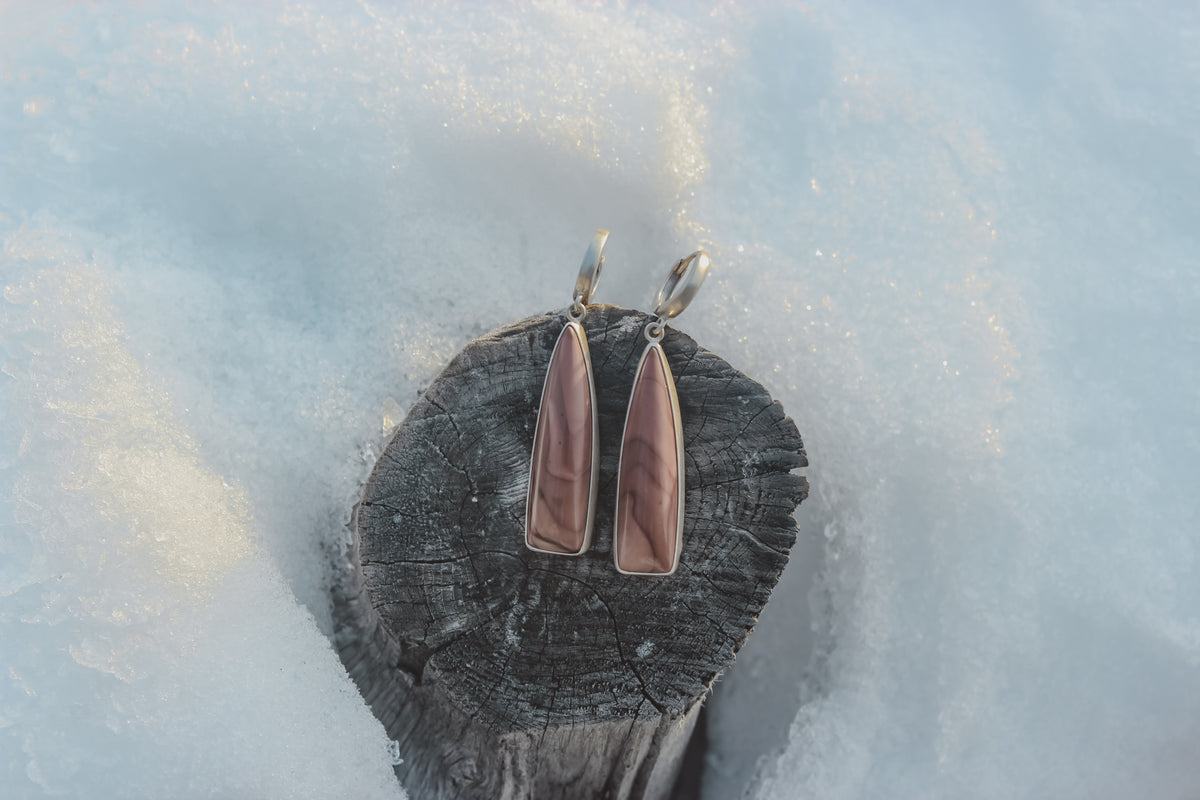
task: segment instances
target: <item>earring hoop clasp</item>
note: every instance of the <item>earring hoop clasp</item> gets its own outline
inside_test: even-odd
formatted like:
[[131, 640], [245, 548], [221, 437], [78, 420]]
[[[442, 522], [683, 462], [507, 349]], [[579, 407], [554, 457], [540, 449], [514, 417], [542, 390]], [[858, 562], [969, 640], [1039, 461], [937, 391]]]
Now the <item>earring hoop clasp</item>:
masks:
[[682, 259], [673, 266], [666, 281], [655, 296], [655, 306], [654, 313], [662, 323], [679, 315], [693, 300], [706, 277], [710, 266], [710, 259], [707, 252], [697, 251]]
[[573, 297], [573, 305], [585, 306], [589, 304], [591, 297], [598, 285], [605, 260], [603, 255], [603, 251], [609, 234], [609, 230], [597, 229], [583, 259], [576, 282]]

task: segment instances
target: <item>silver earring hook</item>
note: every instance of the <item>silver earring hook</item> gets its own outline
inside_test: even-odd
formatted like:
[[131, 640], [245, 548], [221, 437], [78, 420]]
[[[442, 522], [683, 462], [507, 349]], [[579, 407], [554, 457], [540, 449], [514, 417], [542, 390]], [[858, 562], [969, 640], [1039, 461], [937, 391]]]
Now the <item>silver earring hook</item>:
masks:
[[679, 315], [695, 297], [706, 277], [710, 266], [710, 259], [706, 251], [696, 251], [678, 262], [673, 266], [666, 281], [655, 297], [655, 312], [660, 327], [667, 321]]
[[597, 229], [583, 259], [574, 289], [571, 313], [581, 318], [583, 313], [598, 285], [605, 260], [603, 252], [610, 231], [602, 229]]

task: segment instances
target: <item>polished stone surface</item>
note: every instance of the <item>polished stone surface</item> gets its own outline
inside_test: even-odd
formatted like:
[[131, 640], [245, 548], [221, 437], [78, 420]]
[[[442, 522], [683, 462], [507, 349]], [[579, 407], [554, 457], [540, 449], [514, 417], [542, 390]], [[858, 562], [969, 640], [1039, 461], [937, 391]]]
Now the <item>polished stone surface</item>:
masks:
[[678, 408], [673, 399], [673, 379], [661, 348], [655, 345], [648, 348], [633, 389], [625, 426], [618, 483], [618, 496], [614, 548], [617, 566], [623, 571], [650, 574], [668, 574], [674, 571], [677, 561], [679, 515], [682, 492], [678, 430]]
[[586, 549], [594, 460], [593, 456], [594, 412], [586, 339], [579, 325], [570, 322], [559, 338], [548, 369], [534, 440], [526, 518], [526, 542], [531, 548], [566, 554], [577, 554]]

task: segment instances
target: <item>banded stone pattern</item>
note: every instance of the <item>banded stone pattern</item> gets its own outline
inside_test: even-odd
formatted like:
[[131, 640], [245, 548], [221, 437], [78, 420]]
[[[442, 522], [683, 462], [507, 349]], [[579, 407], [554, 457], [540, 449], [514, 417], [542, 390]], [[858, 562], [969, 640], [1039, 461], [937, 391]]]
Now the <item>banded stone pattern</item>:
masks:
[[577, 555], [586, 549], [591, 537], [591, 506], [596, 482], [598, 462], [594, 445], [595, 415], [589, 350], [582, 326], [569, 321], [558, 338], [547, 372], [538, 413], [531, 459], [526, 511], [526, 544], [536, 550], [567, 555]]
[[398, 773], [413, 797], [496, 798], [661, 798], [668, 794], [703, 698], [746, 639], [788, 560], [798, 530], [792, 513], [807, 493], [807, 481], [791, 471], [808, 463], [797, 428], [763, 387], [671, 327], [660, 345], [678, 390], [684, 453], [683, 545], [674, 575], [636, 578], [617, 573], [612, 552], [621, 436], [648, 315], [610, 306], [590, 306], [584, 322], [595, 378], [599, 470], [593, 543], [576, 559], [534, 552], [525, 545], [527, 485], [540, 396], [552, 351], [567, 321], [564, 313], [532, 316], [470, 342], [416, 402], [380, 457], [354, 512], [351, 543], [333, 588], [336, 642], [345, 666], [402, 752]]
[[623, 572], [645, 575], [669, 575], [675, 571], [679, 557], [681, 509], [684, 487], [681, 467], [683, 442], [674, 380], [660, 345], [653, 343], [644, 350], [635, 378], [623, 433], [619, 464], [614, 544], [616, 566]]

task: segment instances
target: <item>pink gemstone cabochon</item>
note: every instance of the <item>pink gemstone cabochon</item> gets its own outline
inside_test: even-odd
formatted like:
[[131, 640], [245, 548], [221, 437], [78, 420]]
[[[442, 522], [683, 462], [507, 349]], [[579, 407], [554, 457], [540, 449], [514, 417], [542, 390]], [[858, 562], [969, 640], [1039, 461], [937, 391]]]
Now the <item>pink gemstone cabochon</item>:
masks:
[[681, 427], [673, 377], [660, 345], [655, 343], [646, 348], [636, 376], [625, 424], [618, 480], [614, 551], [616, 565], [621, 571], [640, 574], [667, 575], [673, 573], [678, 563], [683, 490]]
[[559, 337], [548, 368], [534, 436], [526, 515], [526, 544], [533, 549], [575, 556], [586, 550], [590, 531], [590, 511], [594, 482], [595, 460], [593, 389], [590, 363], [585, 333], [578, 323], [570, 322]]

